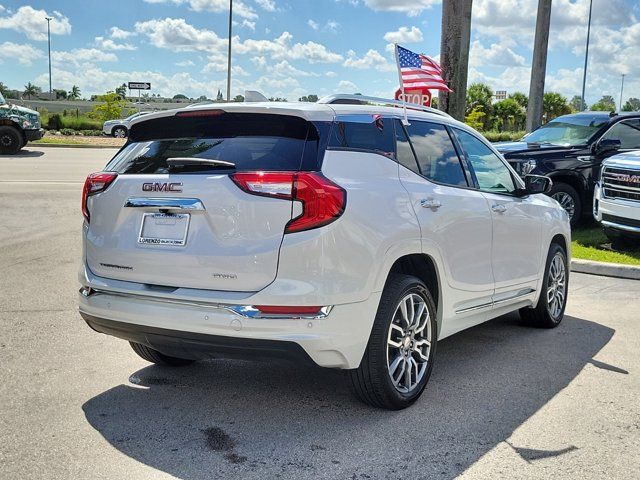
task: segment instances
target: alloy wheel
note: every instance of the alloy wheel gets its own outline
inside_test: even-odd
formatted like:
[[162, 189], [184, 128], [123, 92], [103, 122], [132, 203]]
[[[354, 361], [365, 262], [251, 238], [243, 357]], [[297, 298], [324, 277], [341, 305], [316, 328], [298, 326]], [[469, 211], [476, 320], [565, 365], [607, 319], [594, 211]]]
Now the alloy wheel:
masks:
[[388, 373], [395, 388], [402, 393], [410, 393], [419, 385], [427, 369], [432, 340], [432, 332], [429, 312], [425, 299], [416, 293], [410, 293], [403, 297], [397, 306], [388, 332], [387, 343], [387, 363]]
[[553, 258], [549, 268], [547, 283], [547, 307], [550, 315], [555, 320], [561, 315], [566, 297], [566, 268], [563, 255], [559, 251]]
[[550, 196], [557, 201], [560, 205], [568, 214], [571, 219], [572, 219], [575, 213], [575, 202], [573, 198], [568, 193], [564, 192], [558, 192]]

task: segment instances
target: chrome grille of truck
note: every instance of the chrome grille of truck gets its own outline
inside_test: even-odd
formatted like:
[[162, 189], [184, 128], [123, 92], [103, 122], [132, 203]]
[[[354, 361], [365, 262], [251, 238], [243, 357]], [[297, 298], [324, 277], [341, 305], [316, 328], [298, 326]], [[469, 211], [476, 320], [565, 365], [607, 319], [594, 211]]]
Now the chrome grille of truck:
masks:
[[614, 199], [616, 198], [635, 201], [640, 201], [640, 170], [636, 170], [624, 168], [612, 167], [604, 167], [602, 174], [602, 185], [604, 197]]

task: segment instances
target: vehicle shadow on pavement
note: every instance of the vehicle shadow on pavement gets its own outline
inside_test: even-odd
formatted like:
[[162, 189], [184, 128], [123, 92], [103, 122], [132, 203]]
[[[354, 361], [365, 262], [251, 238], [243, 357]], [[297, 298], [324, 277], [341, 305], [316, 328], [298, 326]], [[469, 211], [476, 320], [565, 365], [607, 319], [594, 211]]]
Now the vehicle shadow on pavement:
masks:
[[31, 158], [36, 157], [40, 157], [44, 155], [44, 152], [39, 150], [23, 150], [16, 154], [6, 155], [0, 154], [0, 158], [7, 157], [16, 158], [16, 157], [20, 158], [22, 157], [26, 158], [31, 157]]
[[[454, 478], [498, 444], [509, 438], [513, 431], [569, 384], [614, 335], [614, 329], [570, 316], [555, 331], [523, 327], [517, 315], [508, 315], [445, 339], [439, 344], [434, 371], [426, 392], [413, 407], [403, 411], [391, 412], [366, 407], [349, 395], [344, 372], [285, 363], [232, 362], [216, 360], [177, 370], [150, 366], [132, 374], [129, 384], [119, 385], [87, 401], [82, 407], [88, 421], [112, 446], [133, 459], [185, 480], [221, 478]], [[576, 449], [568, 444], [562, 453]]]

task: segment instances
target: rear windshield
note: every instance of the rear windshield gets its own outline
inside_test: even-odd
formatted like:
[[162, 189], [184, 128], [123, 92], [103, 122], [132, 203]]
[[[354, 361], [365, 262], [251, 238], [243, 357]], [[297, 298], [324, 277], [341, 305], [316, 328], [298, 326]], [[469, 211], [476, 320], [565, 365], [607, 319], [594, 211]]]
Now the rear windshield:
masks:
[[[112, 160], [105, 169], [123, 174], [154, 174], [169, 173], [168, 158], [199, 158], [207, 160], [220, 160], [233, 163], [236, 171], [258, 170], [269, 171], [313, 170], [318, 168], [319, 154], [321, 147], [320, 137], [316, 126], [299, 117], [268, 114], [220, 113], [212, 116], [192, 117], [165, 117], [136, 124], [132, 127], [129, 142]], [[212, 168], [221, 169], [208, 165], [194, 166], [180, 167], [180, 172], [199, 171]]]

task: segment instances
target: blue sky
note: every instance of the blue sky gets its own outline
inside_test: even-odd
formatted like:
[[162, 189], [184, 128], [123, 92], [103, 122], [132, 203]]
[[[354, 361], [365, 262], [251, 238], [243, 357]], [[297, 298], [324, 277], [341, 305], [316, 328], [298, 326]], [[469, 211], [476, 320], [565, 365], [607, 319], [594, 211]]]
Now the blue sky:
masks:
[[[226, 89], [227, 0], [84, 0], [30, 1], [0, 0], [0, 81], [12, 88], [21, 88], [30, 81], [48, 89], [45, 15], [52, 16], [53, 87], [68, 89], [76, 83], [85, 95], [103, 92], [127, 81], [152, 81], [153, 93], [215, 96], [218, 89]], [[395, 40], [408, 48], [438, 57], [440, 46], [441, 0], [234, 0], [233, 95], [255, 88], [270, 96], [284, 96], [291, 100], [312, 92], [319, 95], [343, 92], [390, 96], [398, 85], [391, 45]], [[469, 80], [489, 83], [495, 90], [528, 91], [537, 0], [474, 0]], [[595, 0], [587, 100], [592, 103], [605, 93], [619, 98], [621, 73], [627, 74], [625, 97], [640, 97], [640, 2], [633, 0]], [[570, 98], [581, 91], [588, 0], [554, 0], [546, 90], [559, 91]]]

